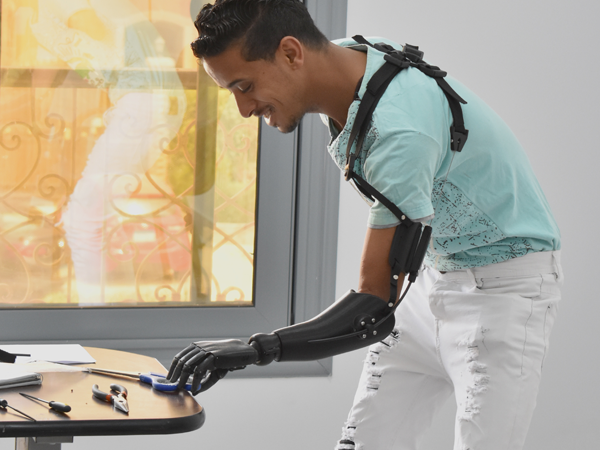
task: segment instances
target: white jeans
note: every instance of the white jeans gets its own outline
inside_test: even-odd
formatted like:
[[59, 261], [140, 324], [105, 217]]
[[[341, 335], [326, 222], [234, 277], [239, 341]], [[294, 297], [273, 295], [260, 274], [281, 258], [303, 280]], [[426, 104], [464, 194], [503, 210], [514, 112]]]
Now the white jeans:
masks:
[[562, 282], [560, 252], [542, 252], [479, 268], [443, 273], [427, 268], [423, 271], [396, 312], [396, 329], [385, 340], [370, 347], [351, 411], [337, 446], [337, 450], [414, 450], [418, 448], [437, 411], [454, 391], [457, 408], [454, 450], [515, 450], [523, 447], [534, 408], [551, 329], [555, 320]]

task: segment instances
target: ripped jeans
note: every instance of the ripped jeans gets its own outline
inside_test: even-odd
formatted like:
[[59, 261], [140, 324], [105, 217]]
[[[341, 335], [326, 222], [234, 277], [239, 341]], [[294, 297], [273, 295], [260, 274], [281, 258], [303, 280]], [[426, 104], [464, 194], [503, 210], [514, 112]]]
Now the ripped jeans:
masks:
[[351, 411], [336, 450], [419, 450], [423, 436], [430, 426], [436, 413], [453, 392], [457, 404], [454, 450], [522, 450], [536, 402], [542, 368], [547, 352], [550, 333], [555, 320], [562, 282], [560, 252], [542, 252], [529, 255], [493, 265], [444, 273], [428, 268], [424, 269], [396, 312], [396, 328], [385, 340], [370, 347]]

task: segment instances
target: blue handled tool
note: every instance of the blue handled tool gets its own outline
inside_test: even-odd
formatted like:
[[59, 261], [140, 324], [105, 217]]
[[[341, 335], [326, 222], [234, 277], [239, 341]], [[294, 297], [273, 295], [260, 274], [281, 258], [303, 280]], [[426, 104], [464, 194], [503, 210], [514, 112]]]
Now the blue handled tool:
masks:
[[[119, 371], [93, 368], [86, 368], [85, 371], [91, 373], [136, 379], [143, 383], [151, 385], [156, 390], [164, 392], [171, 392], [177, 390], [177, 383], [173, 383], [166, 379], [166, 376], [162, 374]], [[191, 391], [191, 383], [187, 383], [185, 387], [187, 391]]]

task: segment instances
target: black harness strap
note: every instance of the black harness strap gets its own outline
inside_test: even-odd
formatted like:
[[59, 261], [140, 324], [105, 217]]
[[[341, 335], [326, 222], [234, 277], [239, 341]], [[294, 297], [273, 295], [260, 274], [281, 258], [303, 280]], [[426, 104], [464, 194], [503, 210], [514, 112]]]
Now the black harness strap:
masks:
[[[380, 99], [394, 77], [403, 70], [409, 67], [415, 67], [428, 76], [434, 78], [446, 97], [454, 121], [450, 128], [451, 150], [461, 152], [468, 137], [468, 132], [465, 128], [461, 105], [466, 103], [443, 78], [448, 74], [437, 67], [423, 62], [423, 52], [418, 50], [417, 46], [406, 44], [403, 51], [396, 50], [391, 45], [380, 43], [372, 44], [359, 34], [352, 38], [357, 42], [372, 47], [384, 53], [385, 63], [369, 80], [358, 110], [349, 138], [346, 151], [345, 181], [352, 179], [355, 185], [361, 193], [372, 200], [377, 200], [392, 212], [400, 222], [393, 240], [389, 261], [392, 270], [390, 284], [390, 306], [392, 315], [416, 278], [425, 255], [432, 230], [430, 226], [422, 227], [421, 223], [412, 222], [399, 208], [365, 180], [354, 172], [356, 157], [361, 151], [371, 120], [372, 115]], [[409, 284], [400, 300], [396, 304], [397, 292], [397, 283], [400, 271], [408, 275]], [[357, 140], [355, 152], [352, 152], [352, 144]], [[409, 242], [409, 245], [402, 245], [403, 241]]]
[[399, 208], [360, 176], [353, 172], [352, 178], [356, 186], [362, 194], [371, 199], [376, 199], [381, 203], [399, 219], [401, 223], [405, 223], [410, 226], [413, 223]]
[[456, 94], [444, 78], [435, 78], [437, 83], [443, 91], [447, 99], [453, 118], [453, 124], [450, 128], [451, 146], [451, 150], [454, 151], [460, 152], [464, 146], [468, 137], [468, 131], [464, 125], [464, 120], [462, 110], [460, 104], [467, 104], [464, 100]]
[[357, 152], [351, 153], [352, 144], [358, 135], [357, 149], [362, 148], [371, 117], [381, 97], [392, 80], [402, 69], [396, 65], [390, 64], [384, 64], [373, 76], [368, 83], [355, 119], [354, 126], [352, 127], [346, 151], [346, 181], [352, 178], [353, 170]]
[[[414, 67], [418, 69], [426, 75], [434, 79], [445, 95], [451, 111], [453, 119], [453, 123], [450, 128], [451, 146], [451, 150], [461, 152], [468, 137], [468, 130], [465, 128], [461, 105], [468, 103], [459, 96], [444, 78], [448, 73], [437, 67], [426, 63], [422, 60], [424, 53], [418, 50], [418, 46], [413, 46], [405, 43], [404, 51], [400, 51], [387, 44], [380, 43], [372, 44], [363, 37], [358, 35], [352, 38], [360, 44], [367, 45], [380, 51], [387, 54], [384, 57], [386, 63], [382, 68], [389, 64], [394, 65], [398, 67], [398, 72], [408, 67]], [[370, 81], [373, 81], [378, 74], [377, 72]]]

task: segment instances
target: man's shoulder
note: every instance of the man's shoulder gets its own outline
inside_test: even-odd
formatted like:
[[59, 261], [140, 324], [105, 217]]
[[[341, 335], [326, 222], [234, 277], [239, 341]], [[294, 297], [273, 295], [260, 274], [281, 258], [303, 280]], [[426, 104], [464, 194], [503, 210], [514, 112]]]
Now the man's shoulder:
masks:
[[[383, 37], [375, 36], [366, 36], [365, 39], [372, 44], [380, 43], [384, 43], [390, 45], [395, 48], [400, 49], [403, 47], [395, 42], [389, 39]], [[366, 47], [366, 46], [357, 42], [351, 37], [347, 37], [330, 41], [333, 43], [340, 46], [345, 47]]]

